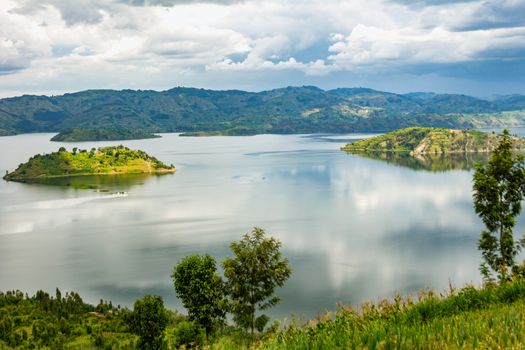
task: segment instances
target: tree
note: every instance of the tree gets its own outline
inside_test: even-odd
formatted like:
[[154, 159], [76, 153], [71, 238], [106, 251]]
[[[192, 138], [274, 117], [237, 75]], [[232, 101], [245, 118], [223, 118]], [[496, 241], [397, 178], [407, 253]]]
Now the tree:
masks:
[[168, 316], [164, 306], [162, 297], [153, 295], [146, 295], [141, 299], [137, 300], [134, 305], [134, 309], [130, 318], [131, 327], [132, 331], [140, 337], [139, 344], [139, 349], [152, 350], [160, 349], [164, 348], [163, 339], [164, 330], [168, 322]]
[[238, 325], [253, 332], [255, 327], [261, 332], [269, 318], [265, 314], [255, 318], [256, 310], [264, 310], [277, 304], [280, 300], [274, 293], [276, 286], [282, 287], [291, 274], [291, 269], [287, 259], [282, 257], [280, 252], [281, 242], [273, 238], [266, 238], [264, 229], [255, 227], [250, 234], [245, 234], [240, 242], [233, 242], [230, 246], [235, 256], [227, 258], [223, 262], [224, 274], [227, 279], [226, 284], [227, 292], [230, 298], [230, 308]]
[[189, 318], [199, 326], [205, 329], [207, 336], [213, 332], [216, 327], [222, 323], [225, 318], [223, 281], [216, 272], [216, 261], [209, 255], [199, 255], [195, 254], [186, 257], [179, 262], [174, 268], [172, 275], [174, 286], [177, 296], [181, 299], [183, 306], [187, 309]]
[[473, 195], [475, 211], [482, 220], [488, 230], [482, 231], [478, 246], [482, 253], [483, 261], [480, 268], [482, 274], [486, 280], [492, 280], [492, 274], [496, 273], [501, 281], [508, 280], [511, 270], [517, 269], [515, 259], [522, 246], [522, 241], [514, 242], [513, 230], [515, 219], [521, 211], [521, 202], [524, 198], [525, 186], [525, 171], [524, 156], [513, 153], [513, 145], [508, 130], [504, 130], [500, 143], [494, 150], [487, 165], [477, 164], [474, 175]]

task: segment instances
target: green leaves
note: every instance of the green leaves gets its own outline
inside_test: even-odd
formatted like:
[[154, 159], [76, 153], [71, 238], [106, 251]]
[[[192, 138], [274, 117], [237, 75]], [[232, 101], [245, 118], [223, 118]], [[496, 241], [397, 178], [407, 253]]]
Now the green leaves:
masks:
[[231, 312], [237, 325], [246, 329], [263, 331], [269, 319], [266, 315], [255, 316], [257, 310], [265, 310], [277, 304], [280, 300], [274, 293], [276, 287], [282, 287], [291, 274], [291, 269], [287, 259], [282, 257], [280, 252], [281, 244], [277, 239], [265, 237], [265, 231], [260, 228], [254, 228], [250, 234], [245, 234], [242, 240], [229, 244], [234, 255], [221, 262], [224, 269], [225, 282], [217, 275], [215, 259], [208, 255], [191, 255], [184, 258], [175, 266], [172, 276], [176, 293], [188, 311], [189, 319], [204, 329], [208, 335], [224, 322], [226, 311]]
[[225, 314], [224, 299], [224, 292], [222, 279], [216, 274], [216, 265], [215, 261], [211, 256], [207, 255], [190, 255], [181, 260], [175, 267], [172, 274], [175, 290], [177, 295], [181, 300], [188, 313], [190, 319], [205, 329], [208, 335], [220, 324], [224, 321]]
[[226, 289], [230, 299], [230, 307], [236, 323], [244, 328], [253, 330], [260, 325], [263, 319], [256, 322], [255, 314], [257, 310], [264, 310], [279, 303], [279, 298], [273, 295], [276, 287], [282, 287], [291, 274], [291, 269], [287, 259], [282, 257], [280, 251], [281, 243], [273, 238], [266, 238], [264, 229], [255, 227], [250, 234], [244, 234], [242, 241], [230, 243], [234, 256], [224, 260], [222, 264], [226, 280]]
[[157, 350], [163, 348], [163, 338], [164, 330], [168, 322], [168, 316], [164, 306], [162, 298], [159, 296], [146, 295], [141, 299], [137, 300], [134, 305], [134, 310], [131, 316], [131, 327], [134, 333], [140, 336], [139, 345], [141, 349], [146, 349]]
[[487, 165], [477, 164], [473, 179], [474, 180], [473, 191], [474, 207], [476, 212], [486, 226], [487, 230], [482, 232], [478, 247], [482, 251], [483, 262], [480, 270], [487, 281], [492, 279], [491, 272], [497, 273], [501, 281], [508, 279], [510, 270], [515, 268], [515, 258], [521, 247], [520, 241], [515, 243], [512, 230], [515, 225], [515, 219], [521, 210], [521, 205], [525, 192], [525, 165], [523, 156], [513, 154], [513, 145], [508, 130], [504, 130], [502, 139], [494, 151]]

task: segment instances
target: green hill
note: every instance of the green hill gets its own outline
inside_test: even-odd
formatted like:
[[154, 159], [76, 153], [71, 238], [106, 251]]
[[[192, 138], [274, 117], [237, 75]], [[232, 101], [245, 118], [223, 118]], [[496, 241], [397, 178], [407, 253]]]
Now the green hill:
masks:
[[[356, 132], [385, 132], [409, 126], [423, 126], [457, 128], [495, 127], [525, 125], [525, 97], [520, 95], [501, 96], [490, 101], [463, 95], [423, 93], [398, 94], [363, 88], [345, 88], [326, 91], [312, 86], [282, 88], [259, 92], [251, 92], [235, 90], [220, 91], [179, 87], [164, 91], [140, 90], [89, 90], [57, 96], [24, 96], [0, 99], [0, 136], [32, 132], [61, 132], [77, 128], [89, 130], [111, 129], [145, 133], [168, 132], [187, 132], [194, 135], [247, 135], [263, 133], [285, 134], [331, 132], [335, 133]], [[97, 132], [93, 137], [100, 137], [104, 132]]]
[[19, 165], [17, 169], [12, 172], [8, 173], [3, 177], [5, 180], [14, 181], [26, 182], [49, 178], [60, 177], [86, 175], [126, 174], [155, 173], [168, 173], [175, 172], [175, 166], [169, 166], [139, 150], [131, 150], [123, 146], [113, 146], [100, 148], [89, 151], [84, 150], [68, 152], [62, 147], [58, 152], [42, 155], [38, 154], [29, 159], [28, 162]]
[[[500, 140], [501, 136], [495, 134], [472, 130], [457, 130], [440, 128], [412, 127], [394, 131], [392, 132], [366, 139], [361, 140], [348, 144], [340, 149], [349, 152], [384, 152], [407, 153], [411, 155], [440, 154], [490, 152], [496, 147]], [[515, 150], [525, 150], [525, 139], [517, 137], [512, 137]]]

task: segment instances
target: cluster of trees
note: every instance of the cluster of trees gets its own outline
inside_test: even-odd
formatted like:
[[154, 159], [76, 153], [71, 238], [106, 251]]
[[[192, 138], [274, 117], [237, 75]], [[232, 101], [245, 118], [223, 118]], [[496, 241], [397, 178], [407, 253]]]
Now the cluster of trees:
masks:
[[[175, 346], [195, 344], [207, 340], [220, 329], [226, 326], [226, 314], [231, 313], [237, 326], [244, 331], [249, 330], [252, 336], [255, 330], [262, 332], [270, 318], [263, 314], [257, 316], [257, 311], [269, 309], [280, 301], [274, 294], [276, 287], [282, 287], [291, 274], [291, 269], [287, 258], [283, 257], [280, 252], [281, 244], [277, 239], [266, 237], [263, 229], [255, 227], [250, 233], [245, 234], [241, 240], [230, 244], [234, 256], [226, 258], [221, 264], [224, 271], [225, 280], [218, 274], [216, 260], [208, 254], [195, 254], [187, 256], [179, 261], [174, 268], [172, 275], [175, 291], [188, 313], [187, 320], [179, 321], [172, 331]], [[165, 308], [161, 297], [148, 295], [136, 302], [132, 313], [129, 319], [132, 331], [140, 336], [139, 345], [141, 349], [161, 349], [166, 345], [165, 328], [169, 322], [169, 315]]]
[[243, 329], [248, 330], [253, 334], [254, 330], [263, 331], [269, 319], [265, 314], [256, 315], [258, 310], [265, 310], [277, 304], [280, 300], [274, 293], [276, 287], [282, 287], [291, 274], [291, 270], [288, 260], [281, 255], [280, 251], [281, 243], [274, 238], [267, 238], [263, 229], [255, 227], [249, 234], [245, 234], [243, 239], [230, 245], [233, 255], [222, 262], [225, 280], [218, 275], [215, 260], [209, 255], [191, 255], [184, 258], [175, 266], [172, 276], [176, 293], [181, 300], [188, 313], [189, 319], [205, 331], [207, 336], [211, 334], [219, 327], [224, 324], [226, 313], [231, 313], [236, 324]]
[[128, 322], [130, 311], [102, 301], [96, 306], [85, 304], [79, 294], [72, 292], [62, 294], [58, 288], [54, 297], [43, 291], [37, 291], [35, 295], [31, 297], [19, 291], [0, 292], [0, 349], [5, 345], [11, 348], [21, 348], [26, 349], [43, 348], [62, 349], [69, 343], [74, 342], [87, 348], [93, 345], [102, 348], [128, 348], [136, 343], [136, 337], [129, 332]]

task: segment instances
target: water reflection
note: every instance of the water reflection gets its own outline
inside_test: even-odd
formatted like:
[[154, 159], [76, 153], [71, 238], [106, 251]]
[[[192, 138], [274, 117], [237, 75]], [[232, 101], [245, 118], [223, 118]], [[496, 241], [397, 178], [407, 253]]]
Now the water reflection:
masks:
[[[467, 171], [430, 172], [421, 171], [338, 151], [348, 139], [360, 135], [348, 135], [339, 144], [313, 137], [266, 135], [243, 137], [182, 138], [165, 134], [163, 138], [123, 142], [128, 148], [141, 149], [163, 161], [177, 165], [177, 174], [167, 176], [133, 177], [124, 185], [119, 184], [121, 177], [92, 179], [88, 183], [100, 184], [111, 191], [127, 190], [128, 196], [115, 196], [102, 192], [79, 190], [72, 187], [32, 185], [0, 181], [0, 290], [19, 288], [30, 293], [40, 288], [53, 292], [56, 288], [79, 291], [88, 302], [96, 302], [101, 298], [129, 306], [146, 293], [162, 294], [168, 307], [181, 309], [180, 302], [176, 299], [170, 276], [173, 267], [180, 258], [192, 253], [208, 253], [220, 261], [230, 254], [229, 243], [258, 225], [283, 242], [283, 254], [289, 258], [293, 269], [292, 277], [283, 289], [278, 290], [282, 303], [268, 311], [272, 317], [281, 318], [294, 314], [307, 318], [334, 307], [337, 301], [358, 304], [365, 300], [391, 296], [397, 291], [404, 293], [427, 287], [444, 290], [450, 281], [456, 285], [479, 282], [477, 241], [482, 225], [472, 208], [471, 173]], [[33, 154], [58, 147], [49, 142], [50, 135], [22, 135], [0, 139], [0, 171], [11, 169]], [[100, 147], [108, 142], [73, 145], [83, 148]], [[525, 227], [521, 218], [516, 231], [521, 232]]]
[[412, 156], [407, 153], [385, 152], [347, 152], [349, 153], [372, 159], [384, 161], [391, 164], [403, 167], [407, 167], [414, 170], [420, 170], [434, 172], [444, 172], [452, 170], [469, 170], [473, 169], [476, 163], [486, 163], [490, 155], [487, 153], [466, 153], [442, 155], [418, 155]]
[[44, 185], [70, 187], [74, 189], [91, 189], [100, 192], [117, 192], [129, 190], [131, 187], [143, 185], [147, 181], [153, 178], [164, 176], [173, 176], [173, 174], [151, 174], [144, 173], [140, 174], [128, 174], [106, 175], [71, 176], [44, 178], [40, 178], [28, 179], [20, 182], [32, 185]]

